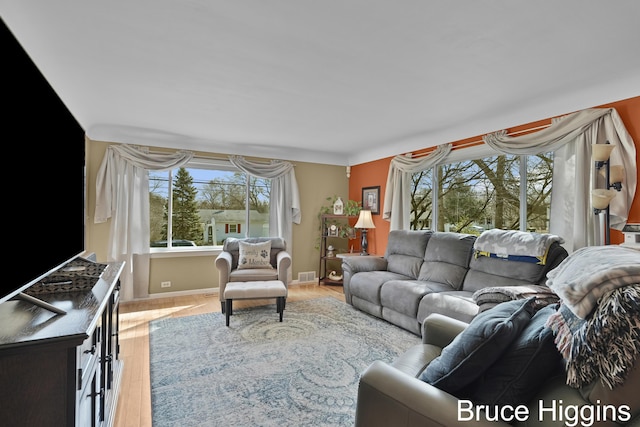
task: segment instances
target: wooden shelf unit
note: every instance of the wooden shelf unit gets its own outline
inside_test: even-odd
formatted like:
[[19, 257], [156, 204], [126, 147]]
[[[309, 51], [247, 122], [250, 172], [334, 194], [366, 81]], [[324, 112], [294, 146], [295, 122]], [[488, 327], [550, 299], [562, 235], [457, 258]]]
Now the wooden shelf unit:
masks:
[[[321, 223], [319, 253], [319, 269], [318, 274], [320, 283], [328, 285], [342, 285], [342, 280], [333, 280], [328, 277], [331, 271], [335, 271], [342, 276], [342, 259], [337, 256], [340, 253], [349, 252], [350, 248], [350, 241], [356, 238], [355, 233], [351, 236], [345, 232], [347, 227], [352, 228], [357, 216], [338, 215], [330, 214], [321, 214]], [[332, 225], [336, 225], [337, 231], [337, 235], [331, 235], [328, 228]], [[330, 245], [334, 247], [334, 256], [327, 256], [327, 249]]]

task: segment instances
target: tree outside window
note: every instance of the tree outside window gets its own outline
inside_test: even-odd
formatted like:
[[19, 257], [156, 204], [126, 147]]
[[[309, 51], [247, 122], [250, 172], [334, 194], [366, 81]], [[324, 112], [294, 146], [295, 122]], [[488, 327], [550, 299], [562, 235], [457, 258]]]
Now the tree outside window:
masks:
[[[491, 228], [548, 232], [549, 220], [550, 195], [552, 179], [552, 155], [548, 153], [534, 156], [499, 155], [441, 165], [430, 170], [414, 174], [411, 203], [411, 229], [435, 229], [439, 231], [452, 231], [476, 234]], [[433, 199], [436, 195], [438, 209], [437, 224], [433, 225]], [[526, 197], [521, 197], [521, 184], [526, 182]], [[521, 224], [521, 210], [525, 212], [526, 224]], [[434, 181], [437, 192], [433, 193]]]
[[[149, 172], [150, 184], [150, 233], [151, 247], [200, 246], [220, 246], [227, 237], [268, 236], [270, 184], [270, 180], [250, 177], [231, 166], [204, 168], [192, 168], [188, 167], [169, 172]], [[167, 232], [168, 228], [172, 230], [170, 240]], [[171, 194], [171, 207], [168, 202]]]

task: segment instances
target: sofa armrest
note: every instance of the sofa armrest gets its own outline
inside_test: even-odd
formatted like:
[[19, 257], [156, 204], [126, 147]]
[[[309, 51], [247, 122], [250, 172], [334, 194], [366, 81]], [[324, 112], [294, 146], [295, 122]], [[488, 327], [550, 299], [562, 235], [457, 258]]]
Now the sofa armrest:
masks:
[[343, 291], [345, 296], [345, 300], [348, 304], [352, 304], [351, 297], [350, 283], [353, 276], [359, 272], [380, 271], [387, 271], [388, 261], [384, 258], [373, 256], [349, 256], [342, 259], [343, 284]]
[[[375, 361], [369, 366], [360, 379], [356, 412], [355, 427], [384, 427], [388, 426], [401, 427], [458, 426], [466, 423], [458, 419], [458, 399], [451, 395], [418, 379], [404, 373], [381, 361]], [[510, 427], [503, 422], [491, 422], [482, 419], [474, 420], [471, 424], [477, 426], [497, 426]]]
[[443, 348], [450, 344], [456, 336], [462, 332], [468, 325], [468, 323], [437, 313], [433, 313], [425, 318], [422, 327], [422, 338], [423, 344], [431, 344], [441, 348]]

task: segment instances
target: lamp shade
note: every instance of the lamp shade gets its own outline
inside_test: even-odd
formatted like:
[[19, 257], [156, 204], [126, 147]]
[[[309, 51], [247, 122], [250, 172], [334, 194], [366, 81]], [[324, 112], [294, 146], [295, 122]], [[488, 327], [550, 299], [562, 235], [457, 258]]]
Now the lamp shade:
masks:
[[615, 165], [610, 167], [610, 180], [609, 184], [611, 185], [615, 183], [620, 183], [624, 182], [625, 176], [625, 170], [623, 166], [621, 165]]
[[617, 192], [615, 190], [605, 189], [593, 189], [591, 195], [592, 207], [602, 210], [607, 208], [611, 199], [616, 196]]
[[601, 161], [603, 162], [608, 160], [610, 156], [611, 151], [617, 146], [615, 144], [592, 144], [592, 159], [595, 161]]
[[361, 210], [359, 216], [357, 223], [354, 226], [354, 228], [367, 229], [371, 228], [375, 228], [375, 226], [372, 219], [372, 215], [370, 210]]

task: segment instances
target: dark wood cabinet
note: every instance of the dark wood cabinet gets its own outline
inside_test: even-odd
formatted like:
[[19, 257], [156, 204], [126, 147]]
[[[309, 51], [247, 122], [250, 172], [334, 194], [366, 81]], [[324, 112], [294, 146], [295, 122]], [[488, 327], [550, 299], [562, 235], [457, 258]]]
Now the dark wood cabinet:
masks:
[[[74, 274], [72, 290], [64, 289], [36, 295], [42, 300], [64, 310], [67, 314], [58, 314], [23, 300], [13, 300], [0, 304], [0, 424], [10, 426], [51, 426], [104, 427], [113, 425], [122, 367], [119, 357], [119, 278], [124, 263], [93, 264], [100, 266], [100, 274]], [[82, 259], [70, 261], [85, 264], [92, 262]]]

